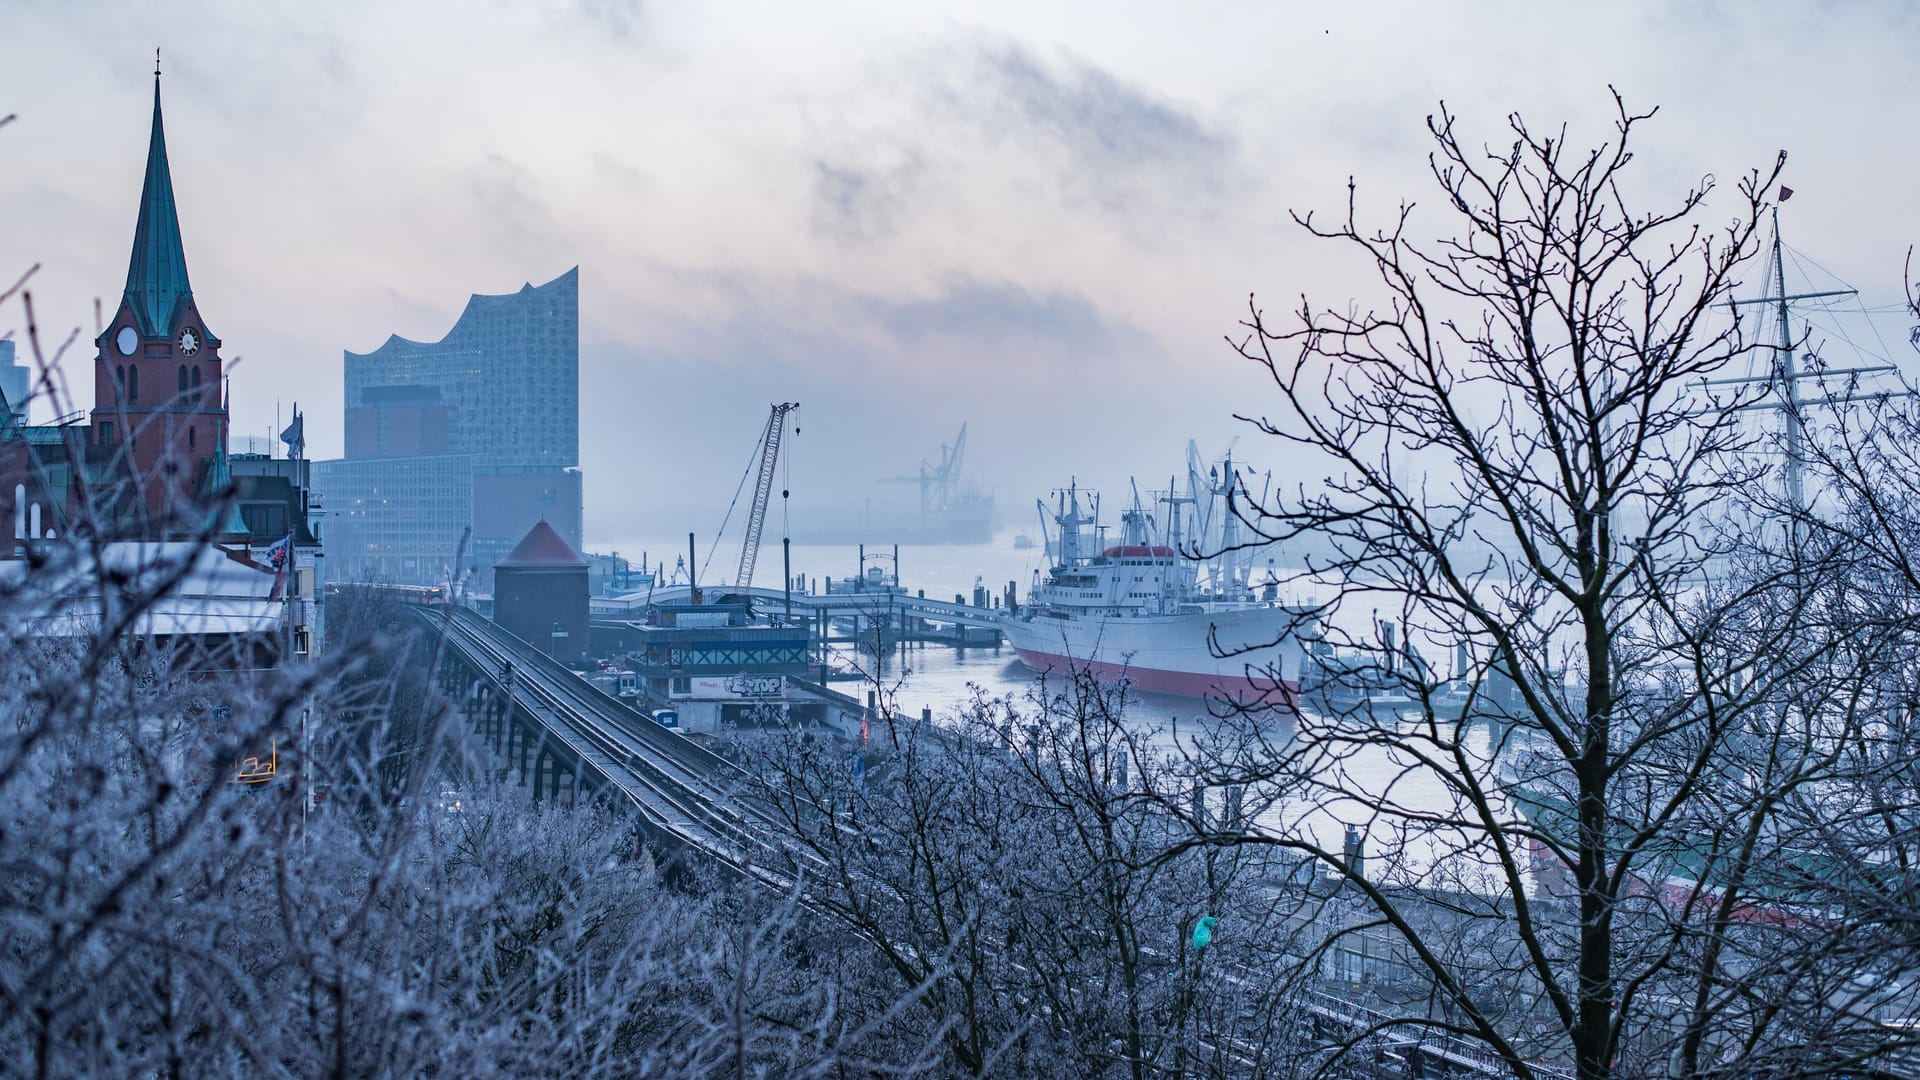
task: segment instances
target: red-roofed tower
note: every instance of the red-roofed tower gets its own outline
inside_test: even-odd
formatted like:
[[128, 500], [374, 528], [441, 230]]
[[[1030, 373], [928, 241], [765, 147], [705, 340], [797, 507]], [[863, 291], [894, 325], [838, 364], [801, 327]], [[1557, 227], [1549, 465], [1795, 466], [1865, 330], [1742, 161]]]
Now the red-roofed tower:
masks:
[[580, 660], [592, 655], [588, 571], [588, 564], [543, 517], [494, 569], [494, 622], [559, 660]]

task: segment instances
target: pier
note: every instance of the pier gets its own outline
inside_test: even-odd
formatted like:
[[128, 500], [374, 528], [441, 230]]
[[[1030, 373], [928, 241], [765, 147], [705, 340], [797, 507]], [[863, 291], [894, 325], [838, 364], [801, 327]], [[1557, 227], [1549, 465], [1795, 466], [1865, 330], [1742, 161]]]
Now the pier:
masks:
[[[991, 632], [991, 638], [979, 635], [966, 644], [998, 644], [999, 608], [938, 599], [896, 588], [862, 591], [803, 593], [756, 587], [743, 590], [722, 586], [699, 589], [709, 600], [723, 597], [744, 599], [760, 615], [783, 619], [790, 603], [792, 614], [822, 624], [835, 620], [914, 619], [926, 624]], [[595, 622], [642, 618], [649, 606], [691, 603], [693, 590], [682, 584], [617, 598], [594, 598], [590, 605]]]

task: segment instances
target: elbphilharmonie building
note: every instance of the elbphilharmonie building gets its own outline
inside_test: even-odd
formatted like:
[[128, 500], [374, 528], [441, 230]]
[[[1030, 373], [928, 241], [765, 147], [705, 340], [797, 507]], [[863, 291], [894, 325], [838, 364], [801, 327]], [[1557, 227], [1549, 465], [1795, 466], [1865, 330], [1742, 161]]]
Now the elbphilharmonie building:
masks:
[[479, 573], [483, 589], [493, 564], [543, 518], [577, 550], [582, 549], [582, 490], [579, 463], [578, 267], [542, 285], [527, 284], [514, 293], [472, 296], [455, 325], [437, 342], [419, 342], [393, 336], [371, 353], [345, 353], [345, 457], [316, 464], [317, 484], [326, 501], [331, 576], [336, 580], [376, 580], [418, 584], [438, 584], [470, 567]]

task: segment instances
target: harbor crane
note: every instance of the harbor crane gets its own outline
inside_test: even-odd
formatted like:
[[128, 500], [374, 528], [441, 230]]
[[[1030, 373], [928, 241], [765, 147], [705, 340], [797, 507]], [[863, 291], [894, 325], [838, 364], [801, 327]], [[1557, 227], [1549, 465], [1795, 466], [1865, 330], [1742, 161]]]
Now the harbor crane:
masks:
[[[920, 507], [923, 518], [946, 512], [959, 492], [961, 469], [967, 438], [967, 425], [964, 421], [953, 443], [942, 443], [936, 455], [930, 455], [920, 463], [918, 475], [887, 477], [881, 482], [894, 483], [918, 483], [920, 493]], [[936, 456], [939, 460], [937, 465], [933, 463]]]
[[749, 512], [735, 586], [743, 592], [751, 586], [760, 541], [773, 483], [786, 415], [800, 406], [797, 402], [772, 404], [766, 428], [761, 438], [761, 450], [755, 488]]

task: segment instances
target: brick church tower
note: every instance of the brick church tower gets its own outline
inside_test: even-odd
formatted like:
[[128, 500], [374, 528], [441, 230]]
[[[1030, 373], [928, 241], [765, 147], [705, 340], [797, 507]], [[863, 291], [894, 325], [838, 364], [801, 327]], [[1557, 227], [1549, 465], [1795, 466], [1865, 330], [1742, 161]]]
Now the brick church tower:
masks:
[[228, 418], [221, 392], [220, 340], [203, 323], [190, 286], [164, 138], [158, 70], [156, 66], [151, 136], [124, 298], [96, 342], [95, 403], [90, 415], [92, 449], [88, 456], [120, 455], [135, 490], [133, 512], [144, 509], [149, 535], [190, 533], [202, 526], [199, 507], [208, 475], [224, 463]]

